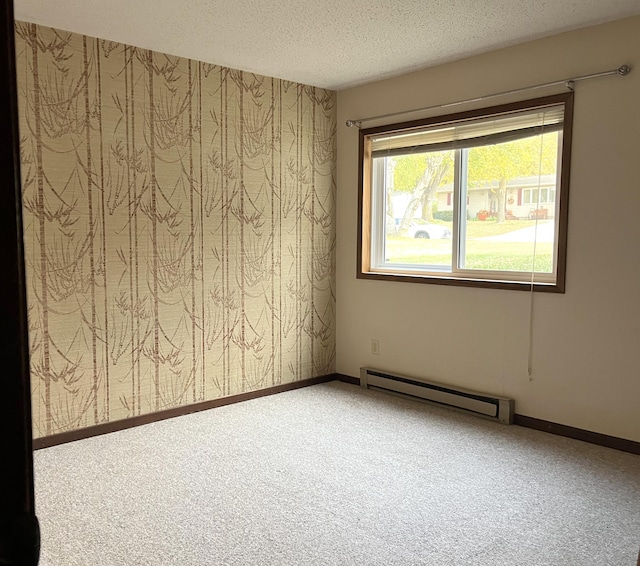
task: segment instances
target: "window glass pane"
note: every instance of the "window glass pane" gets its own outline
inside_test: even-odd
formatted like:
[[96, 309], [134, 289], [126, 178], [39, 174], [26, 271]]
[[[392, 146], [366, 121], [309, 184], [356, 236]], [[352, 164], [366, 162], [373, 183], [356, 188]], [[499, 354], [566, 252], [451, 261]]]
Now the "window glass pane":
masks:
[[510, 142], [471, 148], [462, 152], [467, 174], [462, 184], [469, 196], [470, 203], [466, 212], [465, 228], [460, 251], [460, 268], [467, 269], [528, 272], [534, 268], [536, 272], [553, 273], [553, 257], [555, 246], [555, 207], [545, 204], [547, 188], [542, 192], [536, 188], [523, 190], [522, 205], [518, 205], [517, 196], [518, 187], [543, 183], [548, 186], [556, 183], [556, 175], [558, 148], [558, 133], [555, 132]]
[[451, 194], [453, 182], [454, 151], [444, 151], [386, 157], [386, 212], [384, 254], [384, 263], [424, 267], [431, 267], [450, 271], [452, 264], [452, 238], [453, 208]]

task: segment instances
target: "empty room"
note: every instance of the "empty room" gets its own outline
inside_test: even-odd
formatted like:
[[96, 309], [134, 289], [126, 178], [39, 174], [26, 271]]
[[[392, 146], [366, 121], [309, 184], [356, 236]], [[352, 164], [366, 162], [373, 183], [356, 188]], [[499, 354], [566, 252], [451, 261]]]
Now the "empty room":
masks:
[[8, 466], [0, 503], [0, 564], [61, 566], [250, 565], [640, 565], [640, 177], [640, 5], [637, 0], [567, 0], [536, 4], [525, 0], [350, 2], [219, 2], [16, 0], [3, 3], [3, 206], [4, 252], [2, 448]]

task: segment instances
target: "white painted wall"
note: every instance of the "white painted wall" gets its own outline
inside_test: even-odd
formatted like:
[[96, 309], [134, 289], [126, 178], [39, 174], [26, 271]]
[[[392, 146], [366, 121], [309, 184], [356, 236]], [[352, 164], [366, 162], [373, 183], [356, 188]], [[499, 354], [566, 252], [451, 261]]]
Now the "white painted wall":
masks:
[[[337, 310], [337, 372], [357, 377], [360, 367], [365, 365], [514, 397], [517, 413], [640, 442], [640, 16], [604, 25], [571, 32], [368, 85], [338, 92]], [[438, 104], [614, 68], [624, 63], [636, 67], [630, 75], [582, 82], [576, 86], [568, 241], [567, 291], [565, 295], [535, 294], [533, 380], [527, 378], [529, 294], [522, 292], [361, 280], [356, 279], [356, 249], [358, 130], [344, 126], [346, 120]], [[380, 340], [380, 355], [371, 355], [371, 338]], [[559, 92], [555, 89], [534, 92], [530, 97]], [[491, 101], [496, 104], [519, 97]]]

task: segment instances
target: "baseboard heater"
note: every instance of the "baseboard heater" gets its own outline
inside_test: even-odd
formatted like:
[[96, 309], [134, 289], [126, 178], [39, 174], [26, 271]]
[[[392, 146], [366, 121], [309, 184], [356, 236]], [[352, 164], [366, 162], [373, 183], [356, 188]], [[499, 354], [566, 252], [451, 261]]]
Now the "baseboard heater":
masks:
[[514, 400], [510, 399], [453, 387], [442, 384], [391, 373], [369, 368], [360, 368], [360, 382], [361, 386], [413, 397], [428, 402], [446, 406], [498, 421], [507, 424], [512, 424], [514, 416]]

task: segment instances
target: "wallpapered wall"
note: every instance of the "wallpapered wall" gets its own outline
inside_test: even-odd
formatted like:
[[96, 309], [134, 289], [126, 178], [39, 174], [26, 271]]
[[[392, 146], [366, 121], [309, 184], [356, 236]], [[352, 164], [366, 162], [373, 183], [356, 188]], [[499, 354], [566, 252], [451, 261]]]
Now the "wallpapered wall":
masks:
[[32, 383], [34, 437], [42, 436], [335, 372], [335, 92], [306, 86], [20, 22], [16, 29]]

